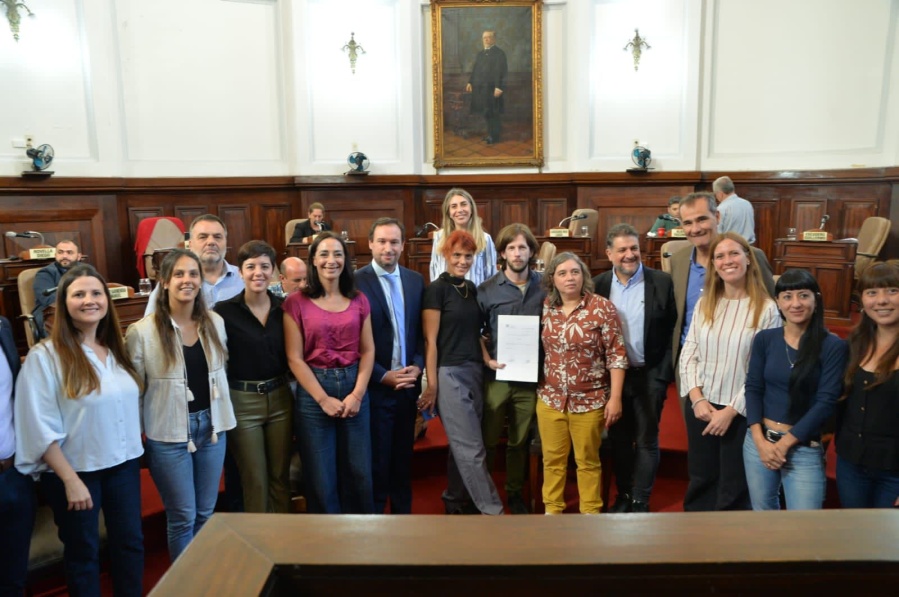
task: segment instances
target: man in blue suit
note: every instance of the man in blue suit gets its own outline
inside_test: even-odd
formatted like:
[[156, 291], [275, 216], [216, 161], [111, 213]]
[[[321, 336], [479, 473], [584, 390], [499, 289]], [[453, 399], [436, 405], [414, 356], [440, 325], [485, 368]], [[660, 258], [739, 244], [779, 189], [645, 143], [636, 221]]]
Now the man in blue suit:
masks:
[[31, 477], [22, 475], [14, 468], [15, 436], [13, 421], [13, 401], [15, 380], [20, 368], [20, 361], [15, 346], [9, 321], [4, 317], [0, 317], [0, 343], [2, 350], [0, 357], [0, 537], [0, 595], [22, 595], [25, 587], [29, 550], [36, 508], [35, 494]]
[[405, 230], [399, 219], [383, 217], [373, 223], [368, 237], [373, 262], [355, 272], [356, 287], [367, 296], [371, 307], [371, 322], [375, 345], [375, 362], [369, 384], [375, 513], [383, 513], [389, 496], [391, 514], [410, 514], [412, 505], [411, 472], [417, 400], [421, 393], [421, 377], [423, 366], [423, 339], [421, 327], [421, 303], [424, 290], [424, 280], [420, 274], [399, 265], [399, 259], [404, 248]]

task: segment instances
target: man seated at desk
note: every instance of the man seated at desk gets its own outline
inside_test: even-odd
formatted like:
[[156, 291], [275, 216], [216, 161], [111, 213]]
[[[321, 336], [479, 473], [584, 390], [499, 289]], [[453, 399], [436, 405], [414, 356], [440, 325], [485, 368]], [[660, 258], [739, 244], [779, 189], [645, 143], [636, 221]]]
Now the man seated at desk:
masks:
[[660, 228], [664, 228], [667, 237], [672, 229], [681, 227], [681, 223], [679, 217], [679, 213], [681, 198], [680, 196], [671, 196], [668, 201], [667, 213], [659, 215], [648, 232], [655, 234]]
[[311, 237], [331, 228], [324, 222], [324, 208], [321, 203], [315, 202], [310, 205], [307, 214], [308, 219], [304, 222], [297, 223], [289, 242], [296, 243], [309, 242]]
[[41, 338], [48, 336], [44, 327], [44, 311], [56, 301], [56, 289], [62, 276], [74, 265], [78, 263], [82, 257], [78, 246], [74, 241], [66, 239], [59, 242], [56, 246], [55, 261], [41, 269], [36, 273], [33, 283], [35, 307], [32, 313], [39, 334]]

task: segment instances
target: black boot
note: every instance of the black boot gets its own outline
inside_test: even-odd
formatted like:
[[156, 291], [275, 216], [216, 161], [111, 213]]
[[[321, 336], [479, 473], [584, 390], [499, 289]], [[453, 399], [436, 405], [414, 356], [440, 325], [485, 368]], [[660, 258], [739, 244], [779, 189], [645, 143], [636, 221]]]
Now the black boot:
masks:
[[627, 493], [619, 493], [613, 506], [609, 509], [608, 513], [627, 513], [632, 512], [632, 497]]

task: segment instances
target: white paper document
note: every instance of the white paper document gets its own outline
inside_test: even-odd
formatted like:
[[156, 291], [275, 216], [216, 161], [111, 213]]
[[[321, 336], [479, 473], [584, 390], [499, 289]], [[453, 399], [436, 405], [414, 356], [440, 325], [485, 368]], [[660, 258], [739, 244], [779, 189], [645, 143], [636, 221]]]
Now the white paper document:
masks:
[[496, 370], [496, 380], [501, 381], [538, 382], [540, 330], [540, 316], [512, 315], [499, 315], [497, 323], [497, 336], [496, 340], [497, 362], [505, 364], [505, 368]]

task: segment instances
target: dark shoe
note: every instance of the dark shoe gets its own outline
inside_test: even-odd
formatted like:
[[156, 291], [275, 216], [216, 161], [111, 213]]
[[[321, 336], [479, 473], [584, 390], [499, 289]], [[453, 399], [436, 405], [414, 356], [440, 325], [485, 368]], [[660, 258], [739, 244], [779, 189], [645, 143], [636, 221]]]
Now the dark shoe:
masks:
[[631, 512], [636, 513], [646, 513], [650, 512], [649, 505], [647, 502], [643, 502], [635, 500], [631, 501]]
[[608, 513], [627, 513], [632, 512], [632, 499], [630, 495], [626, 493], [618, 493], [615, 504], [609, 509]]
[[508, 496], [507, 503], [511, 514], [515, 515], [526, 514], [530, 514], [530, 510], [520, 494], [512, 494]]
[[493, 138], [488, 136], [488, 137], [485, 138], [484, 141], [487, 145], [491, 145], [494, 144], [494, 140]]
[[482, 513], [473, 502], [466, 502], [461, 508], [461, 514], [468, 515], [479, 515]]

